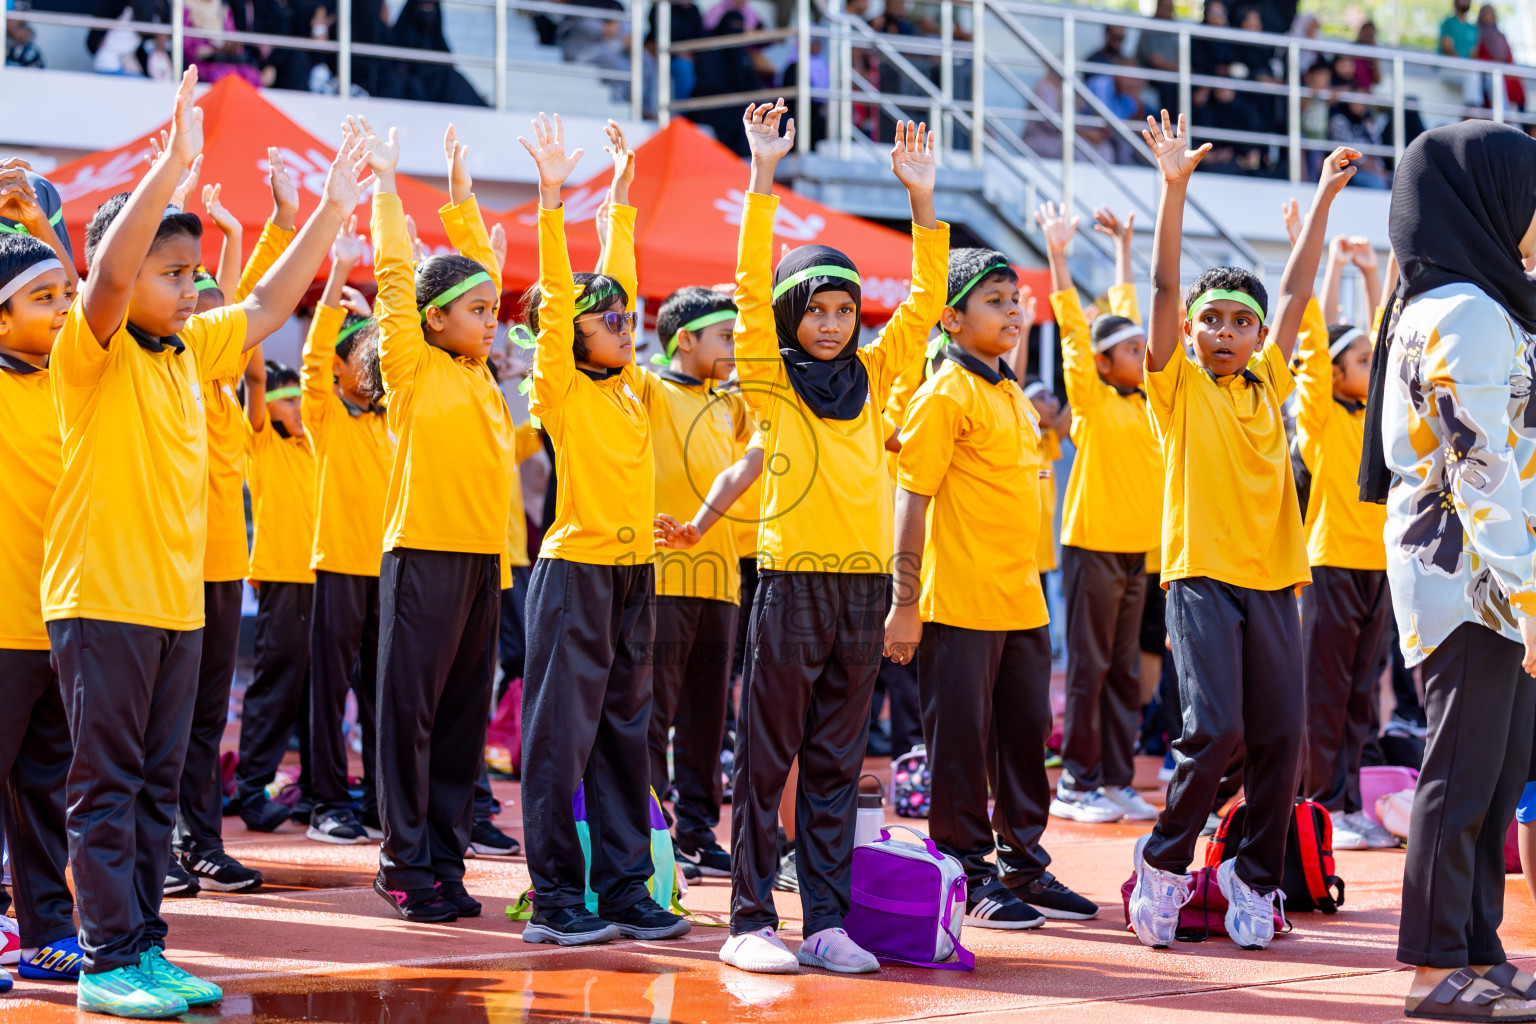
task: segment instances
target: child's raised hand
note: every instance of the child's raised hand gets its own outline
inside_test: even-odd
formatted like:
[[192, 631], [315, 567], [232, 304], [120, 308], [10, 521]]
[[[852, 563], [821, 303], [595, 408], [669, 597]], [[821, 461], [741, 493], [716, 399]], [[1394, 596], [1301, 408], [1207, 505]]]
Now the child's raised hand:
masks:
[[457, 205], [467, 200], [472, 193], [473, 185], [472, 178], [466, 166], [467, 145], [458, 143], [455, 127], [451, 122], [446, 129], [444, 140], [444, 150], [449, 170], [450, 196], [452, 203]]
[[273, 198], [272, 222], [281, 228], [290, 229], [294, 226], [299, 206], [299, 196], [297, 187], [289, 173], [287, 166], [276, 147], [269, 147], [267, 151], [268, 159], [267, 181]]
[[1107, 207], [1102, 207], [1094, 212], [1095, 222], [1093, 226], [1094, 230], [1110, 236], [1122, 245], [1128, 244], [1133, 235], [1134, 212], [1129, 213], [1123, 224]]
[[1328, 253], [1329, 262], [1334, 265], [1341, 265], [1352, 262], [1352, 247], [1349, 239], [1342, 235], [1337, 235], [1330, 241]]
[[779, 132], [780, 123], [788, 109], [783, 99], [779, 98], [772, 104], [748, 104], [743, 116], [743, 124], [753, 162], [775, 163], [793, 149], [796, 132], [794, 119], [789, 117], [782, 137]]
[[931, 193], [935, 187], [936, 177], [936, 161], [932, 150], [933, 136], [927, 131], [925, 122], [915, 125], [911, 121], [897, 122], [891, 157], [891, 170], [910, 193]]
[[1187, 180], [1212, 146], [1209, 142], [1194, 150], [1190, 150], [1185, 115], [1181, 113], [1178, 118], [1176, 131], [1165, 108], [1162, 112], [1161, 123], [1149, 115], [1147, 119], [1149, 129], [1142, 132], [1144, 139], [1152, 151], [1166, 182], [1178, 182]]
[[1020, 285], [1020, 305], [1021, 311], [1020, 334], [1020, 344], [1027, 344], [1028, 335], [1037, 321], [1037, 300], [1029, 286]]
[[198, 78], [197, 69], [194, 65], [187, 68], [182, 77], [175, 96], [172, 125], [169, 135], [165, 141], [165, 151], [183, 168], [188, 167], [202, 151], [204, 142], [203, 127], [203, 111], [194, 105], [194, 93]]
[[372, 315], [372, 308], [366, 297], [358, 289], [344, 285], [339, 302], [340, 307], [352, 313], [365, 318]]
[[1322, 168], [1318, 189], [1318, 196], [1335, 197], [1355, 174], [1357, 169], [1350, 162], [1360, 159], [1362, 155], [1359, 151], [1348, 147], [1338, 147], [1325, 160]]
[[412, 215], [407, 214], [405, 218], [406, 231], [411, 242], [413, 253], [413, 260], [419, 263], [433, 255], [431, 249], [420, 239], [415, 221]]
[[1054, 202], [1047, 202], [1038, 208], [1035, 215], [1036, 222], [1041, 229], [1049, 249], [1058, 254], [1063, 252], [1078, 228], [1079, 218], [1075, 216], [1068, 222], [1065, 216], [1065, 208], [1058, 208]]
[[0, 216], [24, 224], [35, 224], [46, 219], [36, 199], [35, 191], [26, 179], [24, 169], [14, 166], [0, 170]]
[[504, 226], [498, 222], [492, 226], [489, 235], [490, 246], [496, 259], [496, 267], [498, 271], [505, 267], [508, 248], [508, 240]]
[[332, 259], [337, 263], [353, 266], [360, 262], [363, 256], [365, 239], [356, 233], [356, 215], [351, 215], [345, 227], [338, 234], [331, 250]]
[[204, 186], [202, 192], [202, 202], [209, 216], [222, 233], [230, 235], [241, 230], [240, 222], [227, 209], [220, 200], [222, 184], [210, 184]]
[[610, 192], [620, 204], [627, 205], [628, 190], [634, 179], [636, 167], [636, 155], [634, 150], [630, 148], [622, 128], [614, 121], [610, 119], [604, 127], [610, 144], [604, 147], [604, 152], [608, 154], [614, 163], [614, 171]]
[[1375, 272], [1378, 268], [1378, 257], [1375, 249], [1369, 239], [1363, 236], [1352, 236], [1348, 242], [1352, 261], [1360, 270]]
[[200, 153], [193, 158], [172, 194], [171, 205], [184, 212], [188, 211], [188, 205], [196, 192], [203, 160], [203, 156]]
[[534, 144], [519, 135], [519, 141], [534, 159], [538, 168], [541, 188], [559, 188], [569, 178], [585, 150], [578, 148], [574, 153], [566, 154], [563, 127], [559, 114], [555, 114], [552, 119], [541, 111], [538, 119], [532, 122], [535, 138]]
[[667, 513], [657, 513], [653, 521], [654, 527], [653, 534], [656, 546], [675, 549], [685, 549], [693, 547], [699, 542], [700, 534], [696, 526], [691, 522], [681, 524]]
[[1297, 245], [1302, 229], [1302, 220], [1297, 199], [1293, 197], [1282, 204], [1282, 218], [1292, 246]]
[[[324, 202], [343, 217], [351, 214], [361, 200], [366, 188], [362, 178], [371, 164], [369, 151], [363, 139], [354, 136], [345, 141], [329, 166], [322, 192]], [[395, 129], [391, 129], [390, 144], [394, 144]]]
[[390, 127], [387, 138], [379, 136], [364, 117], [348, 115], [344, 127], [349, 136], [357, 140], [366, 159], [366, 164], [375, 174], [382, 175], [393, 174], [399, 161], [398, 128]]

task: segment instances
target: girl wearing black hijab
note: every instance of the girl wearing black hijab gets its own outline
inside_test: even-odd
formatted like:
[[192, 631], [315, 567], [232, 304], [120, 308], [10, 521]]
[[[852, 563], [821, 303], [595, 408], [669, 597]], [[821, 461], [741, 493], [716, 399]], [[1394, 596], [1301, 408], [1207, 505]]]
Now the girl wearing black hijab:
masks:
[[[738, 261], [736, 359], [742, 390], [765, 440], [758, 588], [748, 627], [748, 651], [738, 724], [732, 831], [732, 936], [721, 951], [722, 961], [747, 971], [794, 974], [802, 964], [850, 974], [875, 971], [878, 963], [841, 929], [849, 907], [855, 795], [868, 733], [871, 696], [882, 653], [894, 524], [882, 405], [899, 370], [919, 360], [946, 297], [949, 227], [936, 221], [932, 199], [936, 167], [924, 126], [899, 126], [891, 158], [893, 172], [907, 189], [914, 218], [911, 293], [872, 346], [857, 348], [862, 281], [852, 262], [837, 250], [816, 244], [793, 249], [770, 274], [777, 199], [772, 195], [774, 167], [794, 143], [794, 121], [779, 135], [783, 100], [747, 109], [743, 122], [752, 154], [751, 180], [742, 220]], [[806, 937], [794, 954], [774, 934], [779, 922], [771, 891], [778, 863], [775, 833], [778, 807], [791, 761], [798, 755], [800, 768], [796, 813], [796, 858]]]
[[1386, 501], [1388, 576], [1407, 665], [1422, 664], [1429, 732], [1414, 807], [1404, 880], [1398, 959], [1418, 968], [1405, 1005], [1409, 1017], [1536, 1021], [1536, 979], [1508, 964], [1498, 935], [1504, 895], [1503, 841], [1530, 769], [1536, 685], [1536, 602], [1536, 484], [1525, 471], [1536, 458], [1536, 405], [1530, 402], [1536, 367], [1536, 286], [1521, 264], [1536, 251], [1536, 141], [1513, 128], [1484, 121], [1470, 121], [1428, 131], [1408, 148], [1396, 177], [1389, 232], [1402, 277], [1377, 342], [1361, 471], [1362, 500]]

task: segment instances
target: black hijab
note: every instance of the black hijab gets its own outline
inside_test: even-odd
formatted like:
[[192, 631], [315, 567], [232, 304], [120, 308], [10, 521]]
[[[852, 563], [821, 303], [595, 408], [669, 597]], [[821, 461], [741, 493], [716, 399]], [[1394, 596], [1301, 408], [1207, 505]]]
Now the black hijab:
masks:
[[1398, 288], [1378, 333], [1371, 375], [1359, 484], [1361, 501], [1385, 502], [1392, 475], [1386, 465], [1382, 420], [1389, 350], [1400, 310], [1414, 296], [1448, 284], [1464, 281], [1478, 286], [1527, 331], [1536, 332], [1536, 283], [1525, 273], [1518, 247], [1536, 211], [1536, 140], [1513, 127], [1474, 119], [1430, 130], [1409, 144], [1395, 176], [1389, 227], [1390, 241], [1401, 271]]
[[[854, 265], [847, 256], [827, 246], [813, 245], [792, 249], [780, 262], [775, 273], [773, 310], [780, 352], [793, 388], [819, 418], [847, 421], [858, 418], [869, 394], [869, 377], [862, 361], [857, 358], [857, 339], [851, 337], [840, 353], [831, 360], [819, 360], [805, 351], [797, 339], [797, 329], [814, 294], [822, 290], [843, 290], [852, 295], [857, 313], [861, 308], [861, 288]], [[851, 279], [838, 275], [838, 270], [853, 275]], [[789, 288], [782, 285], [795, 278]]]

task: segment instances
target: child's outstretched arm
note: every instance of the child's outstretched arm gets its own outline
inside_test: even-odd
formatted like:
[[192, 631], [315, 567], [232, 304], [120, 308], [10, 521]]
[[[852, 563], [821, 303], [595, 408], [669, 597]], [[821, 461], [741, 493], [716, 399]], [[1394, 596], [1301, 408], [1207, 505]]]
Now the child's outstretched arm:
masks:
[[81, 294], [82, 310], [86, 323], [103, 349], [124, 322], [132, 288], [181, 176], [200, 152], [203, 144], [202, 111], [192, 104], [197, 75], [195, 66], [186, 69], [176, 93], [171, 131], [163, 153], [156, 159], [102, 239]]
[[519, 141], [535, 160], [539, 175], [539, 331], [536, 343], [529, 408], [543, 420], [545, 412], [558, 406], [576, 383], [577, 372], [573, 347], [574, 343], [575, 289], [565, 232], [562, 188], [585, 151], [566, 153], [561, 119], [557, 113], [552, 120], [541, 113], [533, 123], [535, 143], [519, 137]]
[[[1342, 236], [1337, 236], [1329, 243], [1327, 264], [1324, 273], [1322, 293], [1320, 307], [1325, 321], [1329, 323], [1339, 322], [1341, 309], [1339, 299], [1341, 289], [1342, 267], [1350, 261], [1347, 251], [1348, 241]], [[1292, 245], [1295, 246], [1299, 240], [1300, 233], [1299, 229], [1293, 237]]]
[[[773, 268], [773, 231], [778, 202], [773, 193], [774, 172], [779, 160], [793, 148], [796, 130], [793, 117], [787, 120], [783, 136], [779, 134], [780, 123], [788, 109], [781, 98], [773, 104], [747, 105], [742, 119], [751, 154], [750, 175], [739, 236], [735, 294], [738, 316], [734, 341], [738, 379], [743, 382], [742, 396], [754, 410], [763, 409], [771, 383], [782, 368], [772, 310]], [[762, 382], [755, 387], [747, 382]]]
[[625, 289], [628, 299], [627, 310], [635, 310], [637, 303], [638, 280], [634, 235], [636, 211], [629, 203], [629, 193], [636, 169], [635, 151], [630, 148], [622, 129], [611, 119], [605, 128], [610, 144], [603, 149], [614, 162], [614, 170], [606, 204], [608, 214], [601, 229], [602, 245], [598, 273], [611, 277]]
[[368, 165], [377, 180], [372, 212], [371, 235], [374, 251], [374, 271], [377, 288], [373, 314], [379, 326], [379, 351], [380, 371], [386, 391], [396, 391], [410, 384], [421, 359], [428, 353], [416, 300], [412, 246], [403, 208], [396, 190], [395, 170], [399, 157], [398, 130], [390, 127], [386, 138], [378, 135], [364, 117], [348, 118], [348, 131], [365, 143]]
[[1182, 298], [1180, 294], [1180, 275], [1184, 206], [1189, 179], [1198, 164], [1211, 147], [1209, 142], [1191, 151], [1184, 115], [1179, 115], [1176, 132], [1171, 126], [1168, 114], [1164, 109], [1160, 125], [1151, 115], [1147, 118], [1149, 129], [1142, 132], [1157, 161], [1164, 181], [1154, 234], [1153, 290], [1151, 319], [1146, 356], [1147, 369], [1152, 372], [1161, 371], [1176, 353], [1181, 342]]
[[260, 432], [265, 427], [267, 418], [265, 384], [266, 380], [265, 361], [262, 352], [262, 348], [259, 344], [249, 351], [250, 357], [244, 369], [245, 411], [251, 429], [255, 432]]
[[356, 216], [352, 215], [334, 242], [331, 255], [332, 262], [323, 294], [314, 312], [305, 340], [300, 371], [301, 397], [301, 416], [310, 429], [322, 419], [332, 394], [333, 374], [331, 368], [336, 343], [346, 312], [341, 303], [346, 280], [362, 256], [364, 239], [356, 233]]
[[668, 513], [658, 513], [654, 519], [654, 538], [657, 547], [684, 549], [693, 547], [751, 487], [761, 475], [764, 458], [762, 447], [749, 447], [742, 457], [717, 475], [701, 506], [690, 522], [680, 523]]
[[215, 273], [215, 278], [222, 288], [240, 275], [243, 241], [243, 228], [239, 221], [225, 208], [220, 200], [222, 184], [208, 184], [203, 187], [202, 198], [205, 209], [223, 236], [220, 258]]
[[451, 203], [439, 209], [440, 218], [448, 235], [449, 243], [462, 254], [480, 264], [490, 276], [499, 298], [502, 287], [502, 262], [496, 253], [473, 195], [473, 180], [466, 166], [467, 146], [458, 142], [455, 127], [450, 123], [445, 134], [444, 147], [449, 169]]
[[1133, 231], [1135, 212], [1130, 212], [1123, 223], [1108, 208], [1104, 207], [1095, 211], [1094, 230], [1109, 236], [1114, 240], [1116, 248], [1116, 265], [1115, 286], [1134, 286], [1134, 279], [1132, 252]]
[[1296, 245], [1293, 249], [1281, 280], [1279, 296], [1268, 341], [1276, 345], [1281, 356], [1288, 362], [1294, 350], [1304, 311], [1312, 296], [1315, 277], [1325, 238], [1329, 211], [1333, 200], [1356, 172], [1349, 162], [1361, 157], [1357, 150], [1341, 147], [1336, 149], [1325, 159], [1319, 183]]
[[267, 179], [273, 198], [273, 210], [259, 237], [250, 257], [239, 272], [239, 280], [233, 296], [233, 302], [240, 302], [250, 295], [257, 285], [294, 240], [298, 207], [298, 192], [277, 149], [269, 146]]
[[[1049, 298], [1059, 327], [1065, 382], [1070, 402], [1090, 408], [1103, 396], [1092, 351], [1090, 326], [1083, 311], [1068, 268], [1065, 250], [1078, 227], [1078, 217], [1066, 218], [1066, 211], [1050, 201], [1037, 210], [1035, 218], [1045, 238], [1052, 281], [1052, 292]], [[1114, 217], [1101, 210], [1096, 216], [1096, 230], [1102, 230], [1104, 216]]]
[[1360, 271], [1366, 295], [1366, 309], [1372, 312], [1380, 306], [1382, 289], [1379, 273], [1379, 261], [1374, 247], [1369, 239], [1362, 236], [1354, 236], [1350, 241], [1353, 262]]
[[919, 599], [921, 588], [921, 570], [926, 539], [926, 515], [932, 498], [899, 487], [895, 500], [895, 539], [892, 578], [892, 605], [886, 619], [883, 654], [899, 664], [907, 664], [914, 658], [922, 633]]

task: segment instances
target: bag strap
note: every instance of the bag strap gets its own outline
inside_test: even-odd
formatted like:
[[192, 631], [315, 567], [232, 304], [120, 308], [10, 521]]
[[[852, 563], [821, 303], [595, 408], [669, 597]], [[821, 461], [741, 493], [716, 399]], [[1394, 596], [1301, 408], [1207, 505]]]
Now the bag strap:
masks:
[[921, 840], [927, 851], [936, 862], [942, 863], [945, 858], [936, 845], [926, 834], [914, 828], [898, 824], [889, 824], [881, 827], [880, 840], [887, 841], [891, 840], [890, 829], [899, 828], [909, 832]]
[[[1322, 863], [1322, 838], [1318, 833], [1315, 817], [1316, 805], [1306, 801], [1297, 803], [1294, 814], [1299, 850], [1302, 862], [1304, 878], [1309, 894], [1315, 903], [1328, 898], [1327, 884]], [[1331, 819], [1327, 827], [1331, 831]]]
[[964, 893], [968, 880], [962, 875], [951, 885], [940, 921], [940, 926], [951, 939], [957, 960], [942, 962], [925, 962], [884, 954], [876, 954], [876, 958], [879, 962], [946, 970], [974, 970], [975, 964], [974, 954], [962, 945], [958, 931], [951, 931], [948, 924], [950, 912], [954, 907], [956, 892]]

